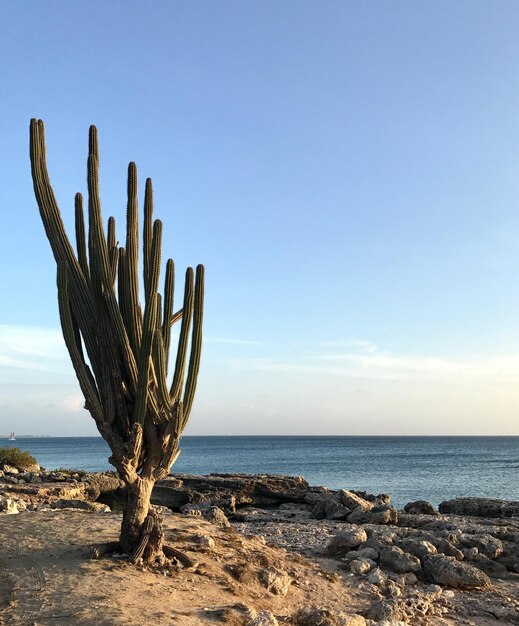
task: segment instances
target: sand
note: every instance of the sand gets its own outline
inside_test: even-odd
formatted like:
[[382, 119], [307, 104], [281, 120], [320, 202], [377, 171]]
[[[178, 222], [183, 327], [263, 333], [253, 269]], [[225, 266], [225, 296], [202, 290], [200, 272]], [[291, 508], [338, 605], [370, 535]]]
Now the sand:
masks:
[[[116, 540], [121, 516], [113, 513], [94, 513], [64, 510], [0, 516], [0, 535], [3, 541], [0, 562], [0, 619], [3, 624], [71, 625], [96, 624], [100, 626], [118, 625], [169, 624], [190, 625], [239, 622], [244, 609], [226, 610], [226, 607], [242, 604], [258, 610], [267, 609], [278, 615], [291, 615], [312, 596], [329, 606], [354, 611], [363, 606], [362, 596], [346, 595], [339, 580], [322, 572], [320, 567], [282, 550], [266, 547], [260, 538], [245, 538], [232, 529], [218, 529], [206, 521], [191, 517], [167, 516], [164, 520], [167, 540], [201, 562], [197, 572], [180, 570], [171, 576], [144, 570], [122, 560], [106, 559], [95, 561], [89, 559], [89, 548], [92, 544]], [[288, 572], [294, 580], [286, 597], [270, 593], [259, 581], [258, 572], [275, 565]], [[225, 570], [229, 564], [242, 566], [243, 583], [238, 581]], [[214, 538], [215, 547], [211, 549], [197, 546], [197, 535]]]

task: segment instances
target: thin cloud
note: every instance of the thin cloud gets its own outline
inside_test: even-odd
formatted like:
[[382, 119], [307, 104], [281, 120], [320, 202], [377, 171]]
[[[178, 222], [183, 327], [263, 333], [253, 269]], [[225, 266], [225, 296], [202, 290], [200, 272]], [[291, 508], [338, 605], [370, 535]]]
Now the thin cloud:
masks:
[[320, 342], [319, 345], [324, 348], [345, 348], [356, 349], [361, 352], [372, 353], [379, 351], [377, 345], [370, 341], [364, 340], [340, 340], [329, 340]]
[[295, 359], [246, 359], [234, 361], [236, 369], [247, 370], [282, 372], [291, 372], [331, 374], [351, 378], [359, 378], [377, 380], [430, 380], [484, 381], [519, 382], [519, 355], [506, 356], [476, 357], [465, 359], [453, 359], [433, 357], [399, 356], [387, 354], [368, 354], [342, 353], [340, 354], [324, 354]]
[[63, 370], [69, 359], [61, 332], [53, 329], [16, 325], [0, 324], [0, 368], [38, 372], [55, 372]]

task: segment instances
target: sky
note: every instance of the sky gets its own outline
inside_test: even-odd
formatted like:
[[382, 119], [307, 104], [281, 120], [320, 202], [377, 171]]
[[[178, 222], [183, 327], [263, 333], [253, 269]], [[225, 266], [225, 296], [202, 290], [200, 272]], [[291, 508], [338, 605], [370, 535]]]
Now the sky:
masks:
[[54, 263], [33, 195], [28, 152], [28, 121], [34, 116], [45, 121], [50, 177], [71, 237], [74, 193], [86, 191], [87, 126], [97, 124], [100, 139], [103, 216], [114, 215], [121, 229], [124, 217], [127, 163], [136, 161], [142, 188], [146, 177], [153, 177], [156, 216], [164, 220], [164, 253], [174, 258], [179, 278], [187, 265], [206, 264], [206, 295], [203, 357], [194, 407], [186, 434], [341, 435], [519, 435], [519, 4], [514, 0], [333, 1], [125, 0], [100, 1], [30, 0], [2, 3], [0, 25], [1, 134], [0, 173], [0, 432], [64, 435], [95, 435], [95, 424], [86, 411], [62, 338], [58, 318]]

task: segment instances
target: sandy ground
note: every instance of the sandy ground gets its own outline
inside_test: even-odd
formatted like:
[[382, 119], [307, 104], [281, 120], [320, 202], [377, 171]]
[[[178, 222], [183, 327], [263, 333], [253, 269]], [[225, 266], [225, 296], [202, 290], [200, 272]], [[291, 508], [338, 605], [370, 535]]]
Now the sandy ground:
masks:
[[[169, 576], [140, 569], [115, 559], [89, 560], [89, 548], [92, 544], [116, 540], [121, 516], [111, 513], [100, 514], [77, 511], [51, 511], [0, 516], [0, 534], [2, 545], [0, 560], [0, 619], [2, 624], [65, 625], [95, 624], [100, 626], [158, 624], [176, 624], [188, 626], [200, 624], [240, 623], [241, 604], [258, 609], [268, 609], [279, 617], [293, 615], [302, 604], [313, 599], [330, 606], [354, 612], [364, 606], [362, 594], [345, 594], [345, 589], [336, 576], [324, 574], [317, 565], [279, 549], [266, 547], [260, 538], [245, 538], [232, 529], [221, 530], [199, 518], [172, 516], [165, 517], [166, 539], [201, 562], [196, 572], [181, 570]], [[259, 581], [262, 570], [275, 565], [288, 572], [294, 580], [286, 597], [270, 593]], [[211, 536], [216, 543], [213, 549], [202, 548], [197, 545], [197, 535]], [[239, 565], [242, 582], [237, 581], [226, 569], [226, 565]], [[237, 610], [225, 609], [238, 604]]]

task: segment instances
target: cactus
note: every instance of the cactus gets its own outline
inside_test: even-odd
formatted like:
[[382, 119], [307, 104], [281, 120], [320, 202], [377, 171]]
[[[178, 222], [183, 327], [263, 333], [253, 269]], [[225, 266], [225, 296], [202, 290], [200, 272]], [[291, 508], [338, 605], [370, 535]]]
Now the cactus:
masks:
[[[154, 483], [167, 475], [179, 452], [179, 441], [190, 415], [200, 365], [204, 292], [204, 267], [198, 264], [195, 276], [191, 267], [187, 269], [182, 308], [173, 313], [175, 280], [173, 259], [167, 260], [163, 299], [159, 291], [161, 256], [162, 222], [153, 218], [153, 196], [151, 180], [146, 180], [144, 206], [143, 243], [143, 272], [144, 304], [139, 303], [139, 238], [136, 165], [131, 162], [128, 168], [128, 193], [125, 248], [117, 244], [115, 218], [109, 217], [106, 235], [103, 225], [98, 181], [99, 163], [97, 129], [90, 126], [87, 176], [88, 188], [88, 229], [86, 233], [81, 193], [75, 196], [76, 252], [68, 239], [47, 172], [43, 121], [34, 119], [30, 123], [30, 157], [34, 189], [45, 231], [57, 264], [58, 303], [63, 336], [85, 400], [85, 405], [111, 449], [110, 460], [127, 486], [127, 503], [123, 518], [119, 547], [148, 561], [163, 556], [161, 542], [151, 540], [162, 535], [157, 529], [160, 523], [150, 506], [150, 498]], [[167, 382], [171, 347], [171, 327], [181, 320], [174, 372], [169, 387]]]

